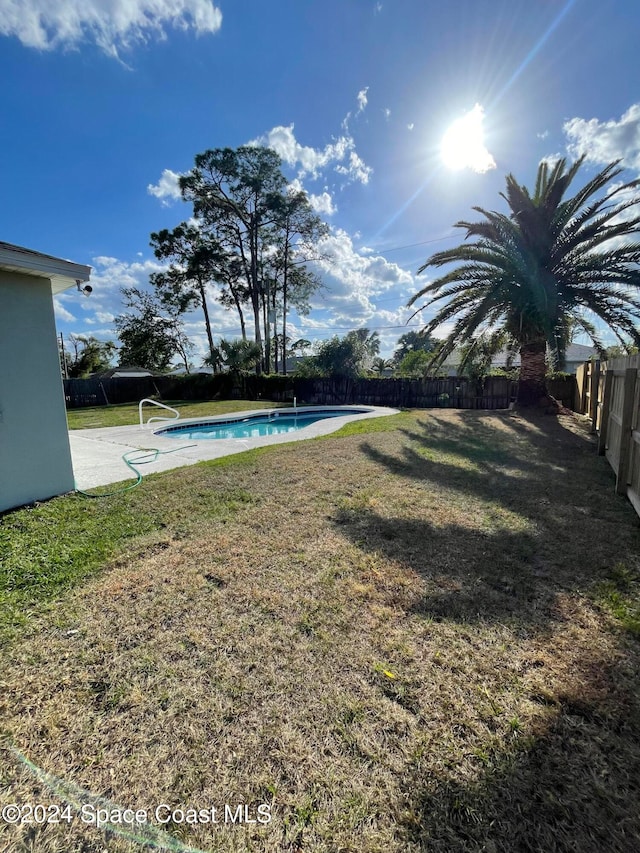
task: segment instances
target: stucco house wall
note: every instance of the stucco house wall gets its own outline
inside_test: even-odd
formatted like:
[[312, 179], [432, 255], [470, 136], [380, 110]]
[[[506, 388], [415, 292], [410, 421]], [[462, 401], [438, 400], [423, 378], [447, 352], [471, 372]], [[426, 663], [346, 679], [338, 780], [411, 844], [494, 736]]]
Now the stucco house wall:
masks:
[[[88, 280], [88, 268], [66, 262], [6, 244], [0, 244], [0, 510], [1, 511], [74, 490], [74, 481], [57, 344], [52, 291], [57, 292], [75, 284], [74, 273], [82, 280]], [[65, 274], [47, 276], [47, 267], [59, 268], [60, 264], [66, 264]], [[5, 268], [6, 266], [33, 266], [36, 272]], [[45, 269], [37, 269], [40, 262]]]

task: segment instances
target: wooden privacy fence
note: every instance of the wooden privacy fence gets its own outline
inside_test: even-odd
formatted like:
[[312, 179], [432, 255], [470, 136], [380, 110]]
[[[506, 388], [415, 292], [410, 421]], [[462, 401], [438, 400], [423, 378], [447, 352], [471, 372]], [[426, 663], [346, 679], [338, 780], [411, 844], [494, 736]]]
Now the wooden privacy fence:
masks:
[[186, 377], [163, 376], [73, 379], [63, 380], [65, 400], [67, 408], [74, 408], [128, 403], [137, 402], [143, 398], [153, 396], [166, 399], [181, 400], [209, 399], [228, 396], [230, 391], [230, 381], [228, 375], [194, 375]]
[[598, 452], [606, 457], [616, 476], [616, 493], [627, 496], [640, 516], [640, 355], [600, 363], [596, 362], [584, 364], [578, 371], [578, 383], [579, 405], [575, 408], [590, 417], [593, 431], [598, 433]]
[[611, 360], [606, 366], [602, 391], [602, 398], [598, 448], [600, 453], [604, 453], [609, 463], [616, 474], [616, 493], [626, 494], [640, 516], [640, 356], [633, 356], [626, 359]]
[[275, 377], [257, 377], [255, 385], [250, 381], [246, 382], [248, 387], [255, 387], [256, 394], [277, 401], [291, 400], [295, 394], [299, 403], [320, 404], [326, 405], [349, 404], [375, 405], [402, 408], [430, 408], [507, 409], [516, 396], [517, 383], [505, 377], [491, 377], [479, 382], [464, 378], [449, 377], [434, 379], [359, 378], [355, 379], [333, 377], [327, 378], [292, 378], [278, 389]]
[[180, 377], [100, 378], [63, 380], [67, 408], [136, 402], [145, 397], [154, 396], [167, 400], [221, 399], [238, 398], [271, 400], [275, 402], [292, 401], [295, 395], [299, 403], [334, 405], [350, 403], [410, 408], [435, 407], [478, 409], [506, 409], [516, 396], [518, 383], [504, 377], [489, 377], [480, 383], [466, 378], [415, 379], [371, 378], [351, 379], [335, 377], [323, 379], [307, 379], [294, 377], [250, 375], [234, 379], [227, 374]]
[[587, 361], [577, 369], [575, 399], [572, 408], [576, 411], [589, 416], [591, 420], [591, 427], [593, 432], [599, 432], [602, 414], [602, 401], [604, 374], [607, 366], [606, 362], [602, 363], [598, 360]]

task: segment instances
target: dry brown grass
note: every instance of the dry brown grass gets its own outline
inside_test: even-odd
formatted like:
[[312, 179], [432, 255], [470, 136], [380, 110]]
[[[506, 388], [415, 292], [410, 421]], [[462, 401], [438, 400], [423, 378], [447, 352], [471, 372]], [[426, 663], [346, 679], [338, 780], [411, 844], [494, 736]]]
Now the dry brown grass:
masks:
[[[7, 743], [59, 781], [44, 783], [9, 750], [2, 771], [2, 802], [52, 802], [95, 795], [119, 806], [150, 809], [158, 803], [199, 808], [230, 803], [271, 804], [270, 824], [159, 827], [191, 848], [209, 851], [582, 851], [640, 850], [640, 687], [637, 638], [620, 627], [597, 596], [599, 587], [621, 563], [637, 574], [639, 535], [634, 511], [613, 493], [610, 473], [578, 422], [568, 418], [527, 421], [515, 415], [441, 411], [403, 416], [398, 429], [292, 445], [144, 480], [159, 502], [184, 500], [186, 519], [132, 546], [100, 575], [56, 604], [10, 652], [2, 670], [0, 708]], [[74, 821], [69, 824], [14, 828], [0, 825], [0, 848], [13, 851], [134, 851], [144, 844]], [[234, 488], [251, 495], [233, 516], [189, 526], [189, 501]], [[149, 848], [170, 849], [170, 841], [148, 837]], [[68, 792], [68, 783], [90, 793]]]

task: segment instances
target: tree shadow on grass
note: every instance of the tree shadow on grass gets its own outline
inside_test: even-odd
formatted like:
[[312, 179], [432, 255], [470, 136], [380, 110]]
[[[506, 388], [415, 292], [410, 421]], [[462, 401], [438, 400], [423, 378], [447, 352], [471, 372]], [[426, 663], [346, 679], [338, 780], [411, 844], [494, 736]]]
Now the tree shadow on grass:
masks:
[[[387, 502], [386, 510], [354, 504], [341, 508], [334, 520], [343, 534], [365, 551], [379, 554], [421, 577], [420, 591], [388, 588], [388, 602], [413, 616], [474, 626], [493, 623], [508, 625], [516, 636], [548, 642], [549, 654], [563, 654], [553, 637], [560, 624], [574, 618], [558, 604], [562, 593], [588, 595], [620, 560], [636, 566], [640, 542], [637, 519], [627, 503], [613, 494], [611, 470], [595, 454], [593, 441], [554, 422], [531, 423], [505, 419], [501, 432], [478, 415], [457, 422], [431, 415], [414, 430], [404, 430], [406, 443], [393, 451], [372, 436], [360, 449], [384, 471], [391, 472], [406, 485], [406, 499]], [[594, 633], [569, 661], [557, 660], [563, 675], [556, 680], [556, 693], [527, 696], [540, 708], [524, 734], [515, 719], [512, 733], [484, 741], [486, 751], [464, 759], [464, 768], [444, 763], [427, 772], [429, 761], [411, 761], [402, 784], [406, 801], [397, 823], [406, 849], [445, 853], [468, 851], [557, 853], [633, 853], [640, 850], [640, 707], [637, 641], [621, 635], [603, 652]], [[469, 513], [468, 527], [460, 518], [466, 505]], [[456, 507], [448, 523], [446, 505]], [[497, 523], [486, 525], [493, 508]]]
[[545, 561], [543, 549], [535, 536], [523, 533], [494, 535], [457, 526], [435, 527], [426, 521], [382, 516], [372, 511], [359, 511], [355, 514], [347, 510], [339, 513], [335, 520], [342, 533], [363, 549], [380, 554], [419, 575], [423, 582], [421, 594], [402, 589], [388, 591], [388, 604], [436, 621], [449, 620], [460, 622], [494, 621], [508, 623], [516, 630], [523, 624], [529, 632], [535, 623], [543, 631], [549, 619], [555, 618], [554, 603], [557, 586], [549, 586], [557, 567]]
[[595, 658], [582, 662], [582, 667], [593, 666], [593, 690], [583, 686], [580, 693], [559, 694], [551, 723], [528, 738], [516, 731], [500, 753], [483, 755], [483, 769], [472, 778], [462, 779], [426, 774], [414, 765], [405, 783], [407, 807], [399, 821], [408, 849], [428, 850], [432, 853], [455, 853], [465, 851], [492, 851], [496, 853], [570, 853], [634, 853], [640, 849], [640, 709], [637, 696], [619, 688], [621, 665], [628, 666], [629, 661], [614, 664]]
[[535, 511], [539, 495], [552, 494], [560, 504], [563, 499], [576, 499], [576, 484], [578, 480], [587, 481], [590, 488], [602, 488], [603, 499], [599, 501], [599, 508], [617, 501], [612, 492], [613, 474], [607, 463], [595, 454], [595, 439], [584, 432], [570, 430], [555, 418], [534, 417], [527, 420], [520, 417], [505, 415], [497, 419], [495, 413], [465, 412], [465, 417], [455, 422], [432, 414], [414, 430], [400, 429], [407, 441], [401, 458], [378, 452], [371, 444], [363, 443], [361, 447], [365, 453], [397, 474], [417, 480], [438, 481], [486, 497], [494, 492], [496, 486], [505, 486], [505, 493], [497, 495], [503, 502], [518, 503]]
[[[529, 590], [541, 581], [559, 588], [581, 591], [607, 576], [614, 563], [627, 559], [635, 562], [640, 548], [640, 531], [635, 513], [626, 500], [614, 494], [611, 471], [603, 458], [596, 456], [593, 443], [588, 437], [570, 432], [553, 421], [546, 425], [546, 434], [538, 426], [503, 418], [500, 431], [477, 416], [454, 423], [432, 416], [416, 430], [403, 432], [407, 441], [393, 454], [370, 439], [359, 446], [372, 461], [413, 488], [417, 507], [408, 509], [404, 517], [385, 516], [366, 509], [343, 513], [337, 519], [344, 533], [366, 549], [378, 550], [425, 576], [448, 573], [463, 585], [459, 599], [475, 597], [474, 585], [483, 579], [494, 585], [503, 583]], [[425, 489], [424, 501], [414, 487]], [[468, 527], [459, 521], [467, 515]], [[527, 592], [527, 607], [532, 603]]]
[[[469, 527], [458, 523], [442, 523], [442, 511], [438, 523], [431, 522], [428, 510], [404, 516], [383, 514], [370, 507], [342, 508], [334, 517], [334, 522], [342, 534], [364, 551], [379, 554], [419, 577], [421, 592], [389, 591], [388, 603], [429, 618], [462, 622], [494, 621], [507, 623], [516, 631], [547, 630], [547, 623], [558, 620], [556, 600], [559, 593], [568, 592], [590, 595], [601, 581], [609, 581], [615, 566], [621, 562], [635, 564], [640, 536], [624, 504], [606, 520], [598, 520], [588, 508], [565, 506], [560, 509], [552, 501], [537, 507], [534, 517], [527, 514], [528, 499], [519, 480], [509, 486], [515, 496], [505, 504], [511, 514], [502, 519], [504, 488], [483, 482], [481, 474], [471, 473], [464, 478], [477, 494], [493, 502], [488, 511], [497, 513], [495, 529], [486, 529], [474, 517], [475, 507], [469, 506], [470, 520]], [[522, 528], [511, 530], [507, 527], [512, 517]], [[446, 486], [451, 489], [452, 481], [449, 475]], [[441, 499], [446, 502], [449, 498], [445, 491]]]

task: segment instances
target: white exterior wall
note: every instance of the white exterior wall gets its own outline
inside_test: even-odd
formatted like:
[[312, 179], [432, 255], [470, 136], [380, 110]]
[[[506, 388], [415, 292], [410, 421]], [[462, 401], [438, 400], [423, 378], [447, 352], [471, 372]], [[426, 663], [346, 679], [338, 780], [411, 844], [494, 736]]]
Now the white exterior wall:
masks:
[[50, 279], [0, 270], [0, 511], [74, 490], [74, 480], [67, 428], [62, 381], [60, 372]]

